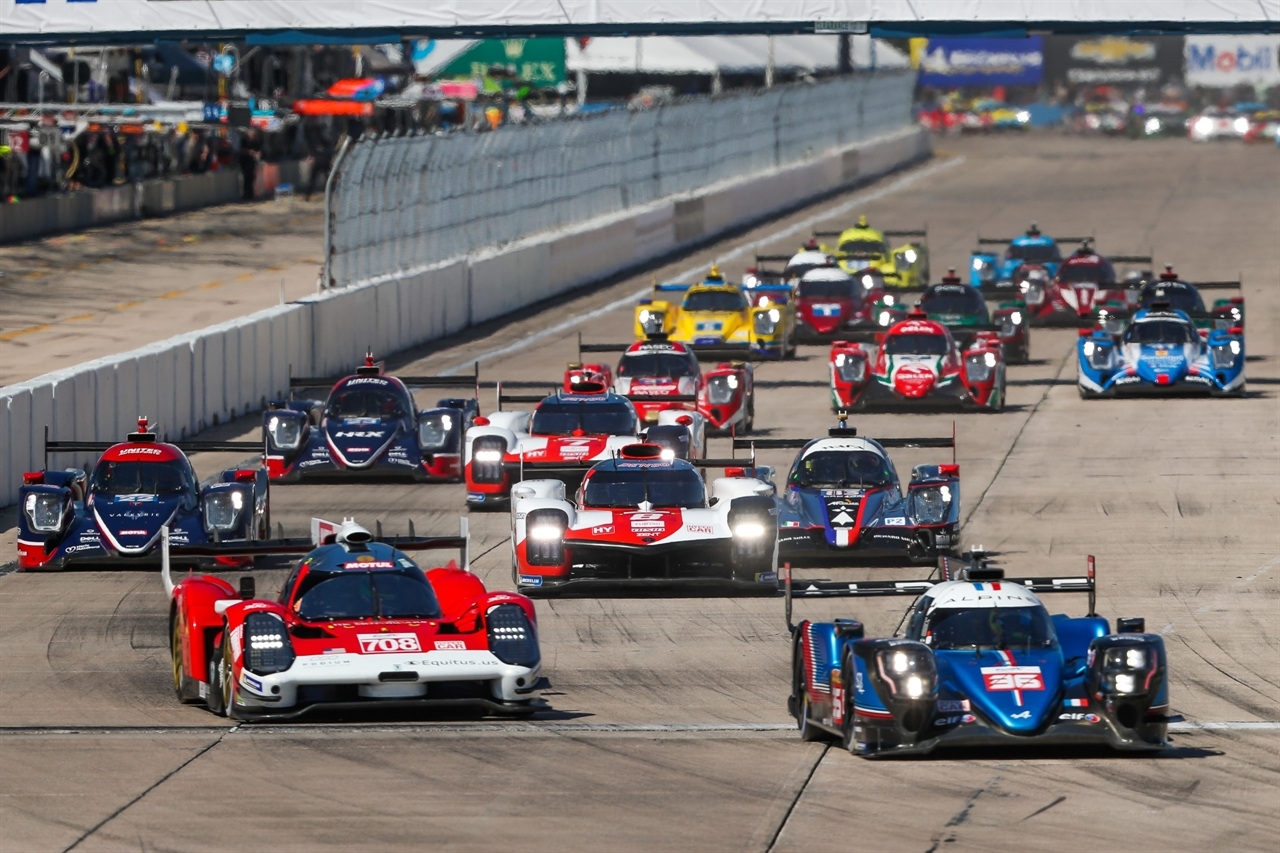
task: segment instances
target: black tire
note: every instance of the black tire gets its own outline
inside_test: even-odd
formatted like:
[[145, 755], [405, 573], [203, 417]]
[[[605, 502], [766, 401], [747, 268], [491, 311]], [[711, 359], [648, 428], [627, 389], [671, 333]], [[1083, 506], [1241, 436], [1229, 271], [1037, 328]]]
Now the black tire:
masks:
[[855, 713], [848, 689], [854, 678], [854, 668], [851, 653], [846, 649], [841, 670], [841, 676], [842, 688], [845, 693], [843, 706], [844, 712], [841, 729], [841, 745], [852, 754], [857, 754], [857, 746], [854, 731], [854, 721]]
[[810, 702], [805, 684], [801, 651], [801, 640], [797, 638], [793, 647], [793, 697], [792, 702], [800, 738], [804, 742], [816, 742], [826, 740], [827, 735], [811, 723], [809, 717]]
[[194, 704], [200, 701], [198, 682], [186, 674], [182, 661], [182, 646], [180, 621], [175, 610], [171, 617], [171, 656], [175, 693], [179, 702], [183, 704]]
[[228, 707], [234, 700], [234, 685], [231, 681], [231, 672], [230, 647], [227, 641], [227, 632], [224, 625], [223, 637], [210, 652], [208, 668], [209, 686], [206, 706], [211, 713], [221, 717], [228, 716]]

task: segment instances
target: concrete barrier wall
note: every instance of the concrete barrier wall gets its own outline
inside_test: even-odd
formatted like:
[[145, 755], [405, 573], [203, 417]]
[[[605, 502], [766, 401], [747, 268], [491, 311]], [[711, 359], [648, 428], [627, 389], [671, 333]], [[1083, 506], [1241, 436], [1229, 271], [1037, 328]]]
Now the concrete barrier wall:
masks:
[[[15, 502], [23, 471], [39, 470], [45, 425], [52, 439], [116, 441], [133, 428], [139, 415], [147, 415], [169, 437], [177, 439], [262, 408], [268, 400], [286, 395], [289, 375], [337, 375], [359, 363], [369, 346], [381, 357], [455, 334], [468, 326], [490, 321], [736, 228], [744, 226], [929, 156], [932, 140], [926, 131], [913, 128], [850, 148], [830, 151], [808, 162], [711, 186], [704, 190], [486, 252], [320, 294], [118, 355], [89, 362], [0, 390], [0, 431], [9, 445], [0, 456], [0, 506]], [[93, 455], [51, 457], [50, 464], [59, 468], [91, 465]]]

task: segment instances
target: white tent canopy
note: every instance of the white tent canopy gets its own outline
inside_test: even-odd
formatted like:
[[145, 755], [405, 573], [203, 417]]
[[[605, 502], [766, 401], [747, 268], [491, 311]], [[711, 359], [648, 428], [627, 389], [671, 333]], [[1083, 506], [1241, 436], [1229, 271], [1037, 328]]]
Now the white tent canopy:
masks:
[[[707, 74], [762, 71], [768, 63], [768, 36], [654, 36], [634, 38], [594, 38], [582, 49], [574, 39], [567, 40], [566, 64], [567, 70], [595, 73], [684, 74]], [[773, 36], [773, 66], [779, 70], [821, 71], [835, 69], [838, 63], [839, 38], [828, 35]], [[851, 56], [854, 68], [906, 68], [909, 64], [907, 57], [888, 44], [863, 36], [852, 38]]]

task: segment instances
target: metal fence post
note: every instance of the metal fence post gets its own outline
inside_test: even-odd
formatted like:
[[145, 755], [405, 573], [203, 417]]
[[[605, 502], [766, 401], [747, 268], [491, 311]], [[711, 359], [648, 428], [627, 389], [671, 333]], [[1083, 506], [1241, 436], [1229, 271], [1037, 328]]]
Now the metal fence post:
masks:
[[331, 203], [332, 195], [332, 186], [341, 165], [350, 147], [350, 137], [344, 137], [342, 144], [326, 179], [325, 190], [324, 231], [324, 256], [322, 273], [318, 287], [318, 291], [333, 286], [331, 263], [332, 251], [333, 216]]

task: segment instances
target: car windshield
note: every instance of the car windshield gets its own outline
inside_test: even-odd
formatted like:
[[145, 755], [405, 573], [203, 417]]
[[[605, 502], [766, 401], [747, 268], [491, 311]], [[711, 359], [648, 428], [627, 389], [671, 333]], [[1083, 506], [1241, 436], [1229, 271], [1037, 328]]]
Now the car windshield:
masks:
[[1192, 341], [1193, 331], [1183, 322], [1176, 320], [1147, 320], [1140, 322], [1131, 323], [1125, 333], [1124, 339], [1127, 343], [1183, 345]]
[[878, 255], [883, 255], [887, 254], [887, 246], [883, 241], [869, 240], [856, 240], [843, 241], [838, 248], [841, 253], [853, 255], [861, 254]]
[[632, 377], [673, 378], [690, 377], [698, 375], [696, 363], [688, 355], [673, 353], [643, 353], [631, 355], [625, 355], [619, 364], [618, 373], [619, 377]]
[[690, 292], [685, 298], [682, 310], [694, 312], [739, 312], [745, 309], [746, 303], [745, 298], [740, 291], [727, 290], [707, 290]]
[[855, 280], [850, 278], [833, 280], [801, 280], [796, 293], [798, 298], [821, 299], [843, 299], [856, 298], [859, 294], [859, 288], [855, 288]]
[[893, 475], [885, 458], [871, 451], [861, 450], [830, 450], [811, 453], [799, 461], [792, 474], [792, 483], [803, 488], [828, 488], [875, 487], [892, 485], [894, 481]]
[[1165, 302], [1173, 309], [1195, 314], [1204, 312], [1204, 305], [1197, 291], [1187, 286], [1178, 287], [1154, 286], [1149, 285], [1142, 290], [1140, 307], [1144, 309], [1150, 309], [1155, 302]]
[[1024, 245], [1012, 244], [1006, 252], [1006, 259], [1024, 262], [1037, 263], [1057, 262], [1061, 261], [1061, 255], [1057, 244], [1028, 244]]
[[338, 388], [330, 395], [326, 409], [326, 416], [332, 418], [374, 418], [385, 419], [401, 417], [408, 413], [407, 402], [403, 395], [389, 385], [360, 385], [352, 386], [348, 384]]
[[1060, 267], [1058, 273], [1058, 281], [1065, 283], [1109, 283], [1114, 281], [1114, 273], [1109, 263], [1104, 262], [1099, 264], [1070, 264]]
[[935, 334], [890, 334], [884, 342], [884, 353], [891, 355], [946, 355], [948, 346], [946, 336]]
[[302, 581], [293, 608], [300, 618], [307, 621], [319, 621], [339, 619], [408, 618], [434, 619], [442, 615], [433, 589], [420, 569], [413, 567], [388, 571], [384, 570], [366, 571], [353, 570], [340, 573], [318, 572], [309, 573]]
[[952, 314], [971, 315], [981, 313], [985, 305], [982, 296], [975, 290], [961, 286], [946, 285], [932, 288], [924, 295], [920, 302], [920, 306], [927, 314]]
[[636, 430], [636, 416], [633, 408], [625, 403], [580, 402], [566, 401], [562, 402], [545, 402], [536, 409], [532, 419], [531, 434], [545, 436], [568, 436], [580, 428], [586, 435], [633, 435]]
[[937, 608], [928, 618], [923, 641], [936, 650], [957, 649], [1000, 649], [1029, 651], [1057, 647], [1057, 638], [1050, 618], [1043, 606], [1023, 606], [1006, 608]]
[[177, 460], [161, 462], [119, 461], [104, 461], [99, 462], [94, 469], [89, 489], [96, 494], [108, 496], [141, 494], [165, 496], [195, 491], [194, 479], [188, 466]]
[[585, 507], [606, 508], [624, 508], [635, 507], [646, 500], [656, 508], [694, 508], [705, 506], [705, 488], [699, 472], [689, 468], [668, 469], [639, 465], [637, 467], [618, 470], [595, 470], [587, 480], [583, 500]]

